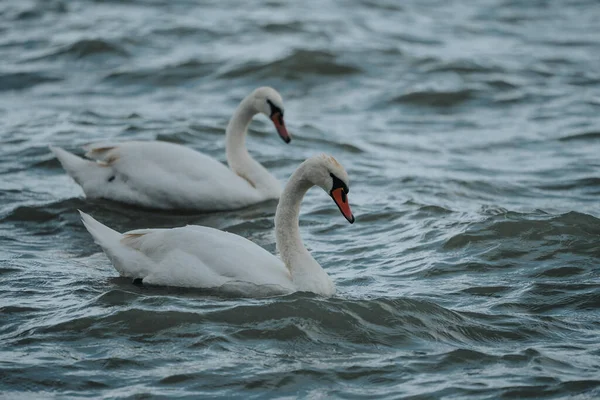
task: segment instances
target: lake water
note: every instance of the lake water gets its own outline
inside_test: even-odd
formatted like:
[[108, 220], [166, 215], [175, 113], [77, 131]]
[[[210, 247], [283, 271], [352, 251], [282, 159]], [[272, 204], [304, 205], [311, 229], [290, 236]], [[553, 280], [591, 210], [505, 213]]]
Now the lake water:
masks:
[[[32, 1], [2, 0], [0, 8], [0, 398], [360, 398], [397, 399], [596, 398], [600, 392], [600, 3], [594, 0], [395, 1], [391, 0], [223, 1], [113, 0]], [[266, 118], [255, 118], [247, 141], [250, 153], [284, 182], [302, 160], [320, 151], [332, 154], [349, 170], [355, 225], [349, 225], [323, 191], [310, 191], [302, 206], [301, 231], [306, 245], [336, 283], [339, 292], [331, 299], [305, 294], [259, 299], [241, 299], [198, 290], [137, 286], [119, 276], [79, 221], [78, 208], [118, 230], [200, 224], [235, 232], [274, 252], [273, 220], [275, 201], [238, 211], [201, 214], [142, 210], [105, 201], [88, 201], [46, 148], [51, 143], [81, 154], [80, 146], [94, 141], [160, 140], [183, 144], [225, 161], [224, 129], [238, 102], [256, 86], [271, 85], [283, 94], [292, 144], [283, 144]]]

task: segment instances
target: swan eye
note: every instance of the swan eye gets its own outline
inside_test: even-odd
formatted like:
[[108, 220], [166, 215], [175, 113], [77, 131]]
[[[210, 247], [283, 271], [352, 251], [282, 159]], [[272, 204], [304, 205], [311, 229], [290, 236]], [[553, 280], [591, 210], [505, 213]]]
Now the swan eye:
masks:
[[333, 181], [333, 185], [331, 191], [332, 191], [338, 188], [342, 188], [343, 189], [342, 194], [342, 198], [345, 203], [346, 194], [349, 193], [349, 189], [347, 185], [340, 179], [332, 173], [330, 173], [331, 178], [332, 177]]
[[275, 105], [268, 99], [266, 101], [269, 106], [270, 106], [270, 110], [271, 112], [270, 117], [273, 117], [273, 115], [278, 114], [282, 118], [284, 114], [282, 109]]

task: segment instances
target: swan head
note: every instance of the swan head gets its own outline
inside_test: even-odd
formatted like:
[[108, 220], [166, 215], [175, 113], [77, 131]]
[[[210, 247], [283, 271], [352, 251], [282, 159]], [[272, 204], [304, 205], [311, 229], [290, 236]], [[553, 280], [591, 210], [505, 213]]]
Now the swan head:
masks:
[[349, 204], [348, 196], [349, 190], [349, 178], [347, 173], [341, 164], [332, 156], [325, 154], [321, 154], [310, 158], [305, 162], [304, 177], [306, 179], [315, 185], [320, 187], [330, 195], [345, 218], [352, 224], [355, 220]]
[[291, 142], [291, 137], [287, 130], [284, 121], [284, 109], [282, 97], [275, 89], [268, 87], [260, 87], [254, 91], [251, 95], [253, 102], [253, 104], [257, 111], [267, 116], [273, 123], [280, 137], [287, 143]]

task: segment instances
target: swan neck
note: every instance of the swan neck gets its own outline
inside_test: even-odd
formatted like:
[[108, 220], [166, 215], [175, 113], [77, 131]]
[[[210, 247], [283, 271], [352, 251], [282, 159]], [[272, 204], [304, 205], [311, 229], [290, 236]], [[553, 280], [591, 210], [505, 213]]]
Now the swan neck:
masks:
[[254, 116], [258, 113], [253, 104], [252, 98], [248, 95], [240, 104], [237, 108], [226, 129], [226, 155], [228, 164], [232, 171], [244, 179], [259, 192], [263, 199], [274, 198], [278, 198], [281, 191], [280, 185], [276, 178], [269, 173], [263, 166], [251, 157], [246, 148], [245, 140], [248, 128]]
[[306, 163], [302, 163], [291, 177], [282, 194], [276, 211], [275, 222], [276, 245], [282, 260], [290, 272], [292, 280], [297, 290], [308, 291], [327, 296], [333, 295], [335, 291], [335, 286], [328, 275], [305, 247], [300, 236], [299, 225], [300, 204], [306, 193], [314, 184], [305, 177]]
[[276, 245], [282, 260], [293, 275], [304, 259], [309, 258], [314, 261], [302, 241], [299, 230], [299, 220], [300, 206], [305, 193], [314, 185], [304, 178], [302, 165], [291, 177], [282, 194], [276, 211], [275, 222]]
[[250, 158], [246, 150], [245, 140], [248, 127], [252, 119], [257, 112], [253, 108], [250, 99], [245, 98], [236, 109], [226, 129], [226, 154], [228, 163], [234, 172], [238, 172], [236, 169], [242, 166], [245, 157]]

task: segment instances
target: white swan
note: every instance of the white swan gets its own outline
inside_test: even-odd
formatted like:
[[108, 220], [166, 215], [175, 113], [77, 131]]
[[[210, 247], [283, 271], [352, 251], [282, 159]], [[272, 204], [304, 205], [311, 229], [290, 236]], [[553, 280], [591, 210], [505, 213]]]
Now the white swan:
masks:
[[163, 209], [190, 209], [208, 211], [236, 209], [267, 200], [280, 198], [281, 188], [278, 180], [248, 154], [245, 143], [247, 129], [254, 115], [262, 113], [270, 117], [282, 139], [287, 143], [291, 140], [283, 120], [284, 109], [281, 97], [277, 91], [267, 86], [255, 90], [240, 103], [226, 129], [226, 155], [230, 169], [215, 159], [180, 145], [158, 141], [142, 142], [134, 141], [111, 145], [96, 144], [89, 146], [86, 156], [96, 161], [85, 160], [57, 147], [49, 147], [67, 172], [83, 189], [87, 197], [108, 199], [145, 207]]
[[263, 293], [268, 286], [268, 293], [288, 293], [296, 291], [307, 291], [326, 296], [335, 294], [335, 286], [328, 275], [304, 246], [300, 236], [298, 223], [300, 204], [307, 190], [316, 184], [329, 193], [350, 224], [355, 221], [347, 199], [348, 187], [348, 177], [343, 167], [332, 156], [322, 155], [310, 158], [301, 164], [291, 177], [282, 194], [276, 211], [275, 222], [276, 246], [280, 253], [281, 260], [254, 243], [240, 236], [211, 228], [191, 225], [170, 229], [148, 229], [136, 230], [121, 234], [100, 223], [87, 214], [80, 212], [84, 225], [108, 257], [121, 276], [139, 279], [144, 283], [167, 286], [232, 289], [239, 293], [239, 288], [245, 288], [245, 294]]

